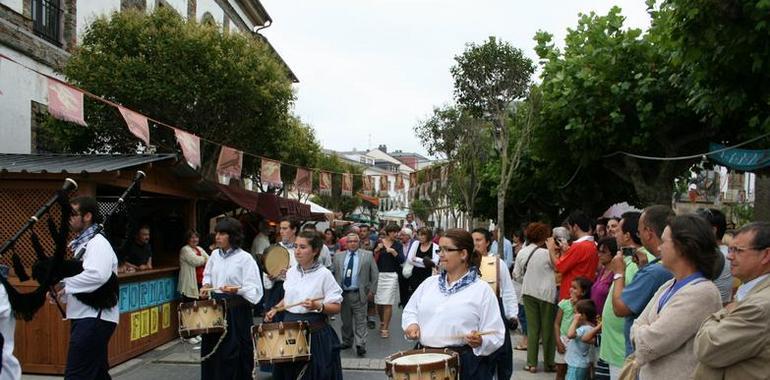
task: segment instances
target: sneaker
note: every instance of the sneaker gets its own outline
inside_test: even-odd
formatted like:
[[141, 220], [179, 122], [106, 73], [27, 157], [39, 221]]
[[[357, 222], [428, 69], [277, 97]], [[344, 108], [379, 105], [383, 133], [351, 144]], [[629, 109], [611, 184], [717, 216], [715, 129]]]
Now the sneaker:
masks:
[[375, 329], [375, 325], [376, 326], [374, 321], [370, 320], [368, 322], [367, 320], [367, 325], [368, 329]]

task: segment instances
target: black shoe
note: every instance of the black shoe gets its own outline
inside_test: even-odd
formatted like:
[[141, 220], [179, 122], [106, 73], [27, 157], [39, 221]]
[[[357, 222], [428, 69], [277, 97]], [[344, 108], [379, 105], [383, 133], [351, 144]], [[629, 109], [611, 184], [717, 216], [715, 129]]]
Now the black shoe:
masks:
[[366, 349], [360, 346], [356, 346], [356, 350], [357, 356], [362, 357], [366, 354]]
[[370, 329], [375, 329], [375, 322], [370, 320], [371, 321], [367, 321], [367, 327]]
[[341, 350], [345, 350], [350, 348], [353, 346], [350, 344], [342, 344], [340, 347]]

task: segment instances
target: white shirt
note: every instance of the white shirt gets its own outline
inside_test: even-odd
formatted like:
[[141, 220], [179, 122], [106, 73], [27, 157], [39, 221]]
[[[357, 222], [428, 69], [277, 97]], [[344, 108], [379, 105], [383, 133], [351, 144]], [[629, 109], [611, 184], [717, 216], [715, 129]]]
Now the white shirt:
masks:
[[[280, 245], [288, 250], [289, 254], [289, 268], [296, 266], [297, 264], [296, 258], [294, 253], [296, 249], [286, 247], [281, 241]], [[269, 279], [268, 275], [263, 275], [263, 281], [264, 289], [272, 289], [274, 285], [274, 281]], [[283, 281], [285, 278], [285, 276], [277, 278], [278, 281]]]
[[[407, 256], [407, 262], [411, 263], [415, 267], [425, 268], [425, 266], [422, 259], [416, 256], [418, 249], [420, 249], [421, 244], [419, 241], [415, 241], [410, 247]], [[439, 264], [439, 248], [437, 244], [431, 242], [432, 256], [431, 260], [432, 260], [436, 266]]]
[[736, 297], [737, 301], [742, 301], [750, 293], [752, 289], [770, 275], [770, 274], [765, 274], [758, 277], [742, 285], [737, 289], [736, 293]]
[[424, 346], [435, 347], [462, 346], [466, 344], [463, 338], [458, 336], [464, 336], [475, 330], [479, 332], [494, 331], [491, 335], [483, 335], [481, 346], [472, 349], [476, 356], [488, 356], [503, 345], [505, 328], [502, 321], [497, 300], [489, 285], [479, 278], [474, 282], [456, 293], [447, 296], [440, 291], [438, 283], [439, 276], [435, 275], [427, 279], [417, 288], [404, 309], [402, 315], [402, 327], [405, 331], [411, 324], [417, 324], [420, 328], [420, 341]]
[[518, 316], [518, 300], [510, 273], [508, 271], [504, 261], [498, 258], [497, 262], [498, 266], [499, 276], [500, 281], [498, 285], [500, 290], [505, 317], [509, 320]]
[[263, 292], [263, 288], [259, 278], [259, 269], [257, 264], [249, 253], [239, 248], [232, 250], [225, 254], [219, 249], [215, 250], [210, 256], [205, 266], [202, 284], [207, 284], [214, 288], [214, 292], [221, 293], [219, 288], [226, 285], [233, 286], [240, 286], [237, 293], [250, 303], [255, 304], [262, 298]]
[[319, 260], [324, 267], [331, 271], [333, 270], [333, 263], [330, 251], [326, 245], [322, 245], [322, 247], [319, 254]]
[[[550, 303], [556, 303], [556, 286], [554, 269], [548, 251], [531, 243], [520, 251], [519, 255], [526, 255], [525, 262], [529, 255], [533, 255], [527, 265], [526, 273], [524, 273], [522, 283], [522, 294], [531, 296], [540, 300]], [[519, 270], [523, 271], [523, 267]]]
[[250, 253], [255, 256], [263, 254], [265, 249], [266, 249], [270, 246], [270, 242], [267, 236], [260, 232], [253, 240]]
[[21, 378], [21, 368], [17, 359], [13, 354], [14, 346], [15, 320], [5, 287], [0, 285], [0, 332], [4, 339], [2, 350], [2, 369], [0, 372], [0, 380], [17, 380]]
[[[288, 305], [303, 301], [306, 299], [314, 299], [323, 297], [323, 304], [334, 303], [338, 304], [342, 302], [342, 290], [329, 270], [323, 267], [309, 273], [305, 273], [299, 269], [295, 264], [287, 272], [284, 284], [285, 295], [284, 296], [284, 305]], [[287, 309], [290, 312], [300, 314], [311, 312], [315, 310], [309, 310], [301, 306], [295, 306]]]
[[[87, 247], [82, 260], [83, 272], [63, 280], [67, 306], [67, 319], [96, 318], [99, 314], [99, 310], [84, 304], [73, 295], [77, 293], [91, 293], [107, 282], [113, 273], [117, 274], [118, 259], [108, 240], [102, 234], [97, 234], [88, 242], [72, 247], [73, 252], [78, 252], [83, 246]], [[112, 322], [117, 324], [119, 319], [119, 307], [116, 305], [111, 308], [101, 310], [101, 320]]]

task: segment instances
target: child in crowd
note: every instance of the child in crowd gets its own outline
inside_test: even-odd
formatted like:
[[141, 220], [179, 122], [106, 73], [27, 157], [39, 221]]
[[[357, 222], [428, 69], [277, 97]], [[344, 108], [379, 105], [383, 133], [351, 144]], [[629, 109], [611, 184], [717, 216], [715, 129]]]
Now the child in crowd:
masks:
[[556, 345], [556, 353], [555, 357], [556, 369], [556, 380], [564, 380], [567, 372], [567, 363], [565, 359], [566, 349], [569, 342], [568, 334], [568, 330], [573, 319], [574, 311], [574, 307], [577, 302], [590, 298], [590, 290], [592, 286], [592, 282], [586, 278], [582, 277], [577, 277], [572, 281], [570, 289], [570, 298], [559, 302], [554, 324], [554, 330]]
[[592, 353], [594, 341], [594, 335], [589, 333], [596, 324], [596, 307], [593, 301], [589, 299], [585, 299], [577, 302], [574, 307], [575, 313], [567, 334], [569, 341], [567, 346], [565, 358], [568, 366], [566, 376], [566, 380], [588, 380], [589, 369], [592, 363]]

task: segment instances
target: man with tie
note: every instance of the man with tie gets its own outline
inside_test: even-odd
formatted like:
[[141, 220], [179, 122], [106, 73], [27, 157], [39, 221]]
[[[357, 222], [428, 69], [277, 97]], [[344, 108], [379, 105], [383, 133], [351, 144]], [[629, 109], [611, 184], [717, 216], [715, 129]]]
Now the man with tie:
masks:
[[346, 237], [347, 250], [334, 255], [335, 278], [343, 290], [343, 296], [341, 316], [342, 320], [342, 349], [348, 349], [355, 343], [357, 356], [364, 356], [366, 352], [366, 340], [368, 332], [366, 324], [367, 308], [367, 301], [372, 298], [377, 287], [378, 271], [377, 266], [373, 259], [372, 252], [360, 249], [360, 238], [355, 232], [351, 232]]

